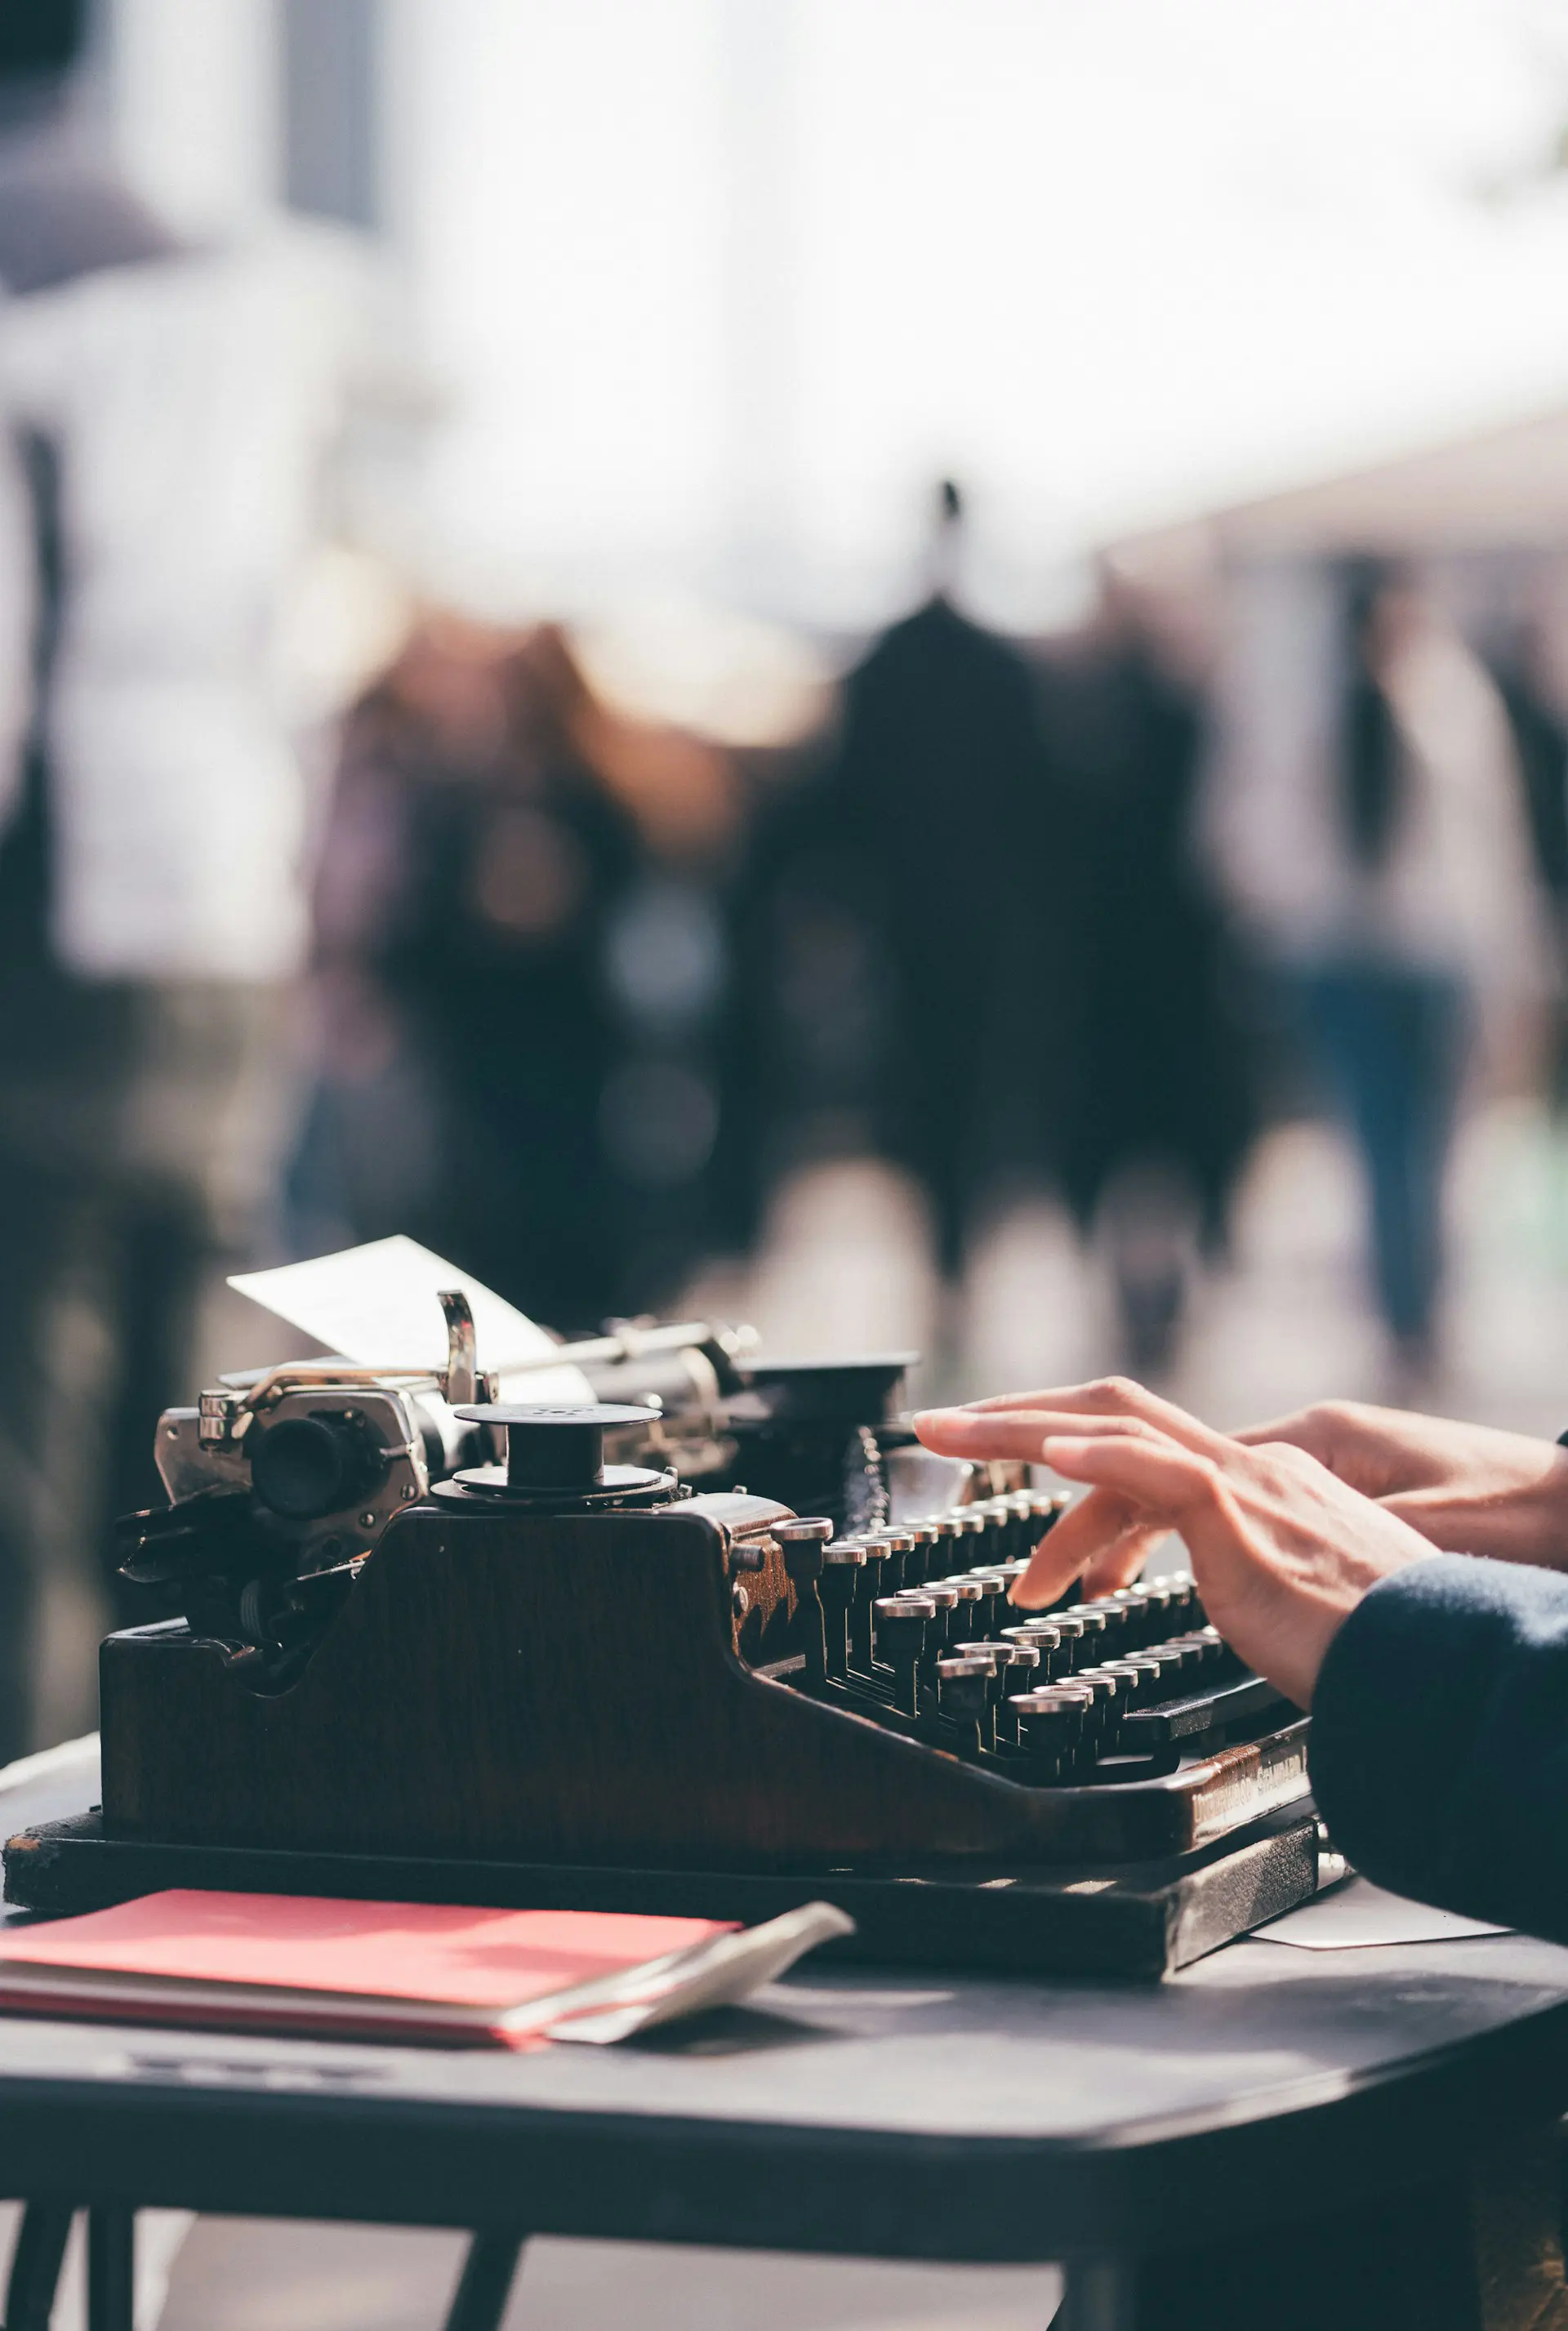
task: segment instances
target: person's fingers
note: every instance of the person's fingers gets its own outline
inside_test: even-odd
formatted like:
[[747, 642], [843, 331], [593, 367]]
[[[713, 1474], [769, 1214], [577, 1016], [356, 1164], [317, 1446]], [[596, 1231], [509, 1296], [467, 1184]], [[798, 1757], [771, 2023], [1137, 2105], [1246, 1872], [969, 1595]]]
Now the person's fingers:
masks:
[[1188, 1446], [1212, 1451], [1223, 1437], [1192, 1415], [1130, 1378], [1112, 1376], [1080, 1384], [993, 1396], [944, 1413], [984, 1417], [1037, 1413], [1086, 1418], [1139, 1419]]
[[921, 1412], [911, 1421], [921, 1443], [941, 1454], [974, 1459], [1041, 1462], [1044, 1440], [1053, 1432], [1065, 1432], [1075, 1435], [1156, 1433], [1158, 1426], [1134, 1416], [1094, 1416], [1049, 1411], [1026, 1411], [981, 1415], [964, 1409]]
[[1015, 1584], [1010, 1599], [1022, 1609], [1040, 1609], [1058, 1600], [1082, 1573], [1113, 1558], [1133, 1536], [1142, 1545], [1145, 1518], [1135, 1505], [1107, 1491], [1094, 1491], [1069, 1509], [1041, 1540], [1022, 1576]]
[[1130, 1430], [1119, 1434], [1050, 1436], [1045, 1461], [1065, 1478], [1110, 1491], [1140, 1510], [1146, 1527], [1179, 1528], [1183, 1516], [1212, 1489], [1215, 1467], [1204, 1457], [1165, 1437]]
[[1138, 1579], [1151, 1554], [1170, 1533], [1164, 1522], [1135, 1527], [1092, 1560], [1083, 1574], [1082, 1591], [1085, 1600], [1109, 1594]]

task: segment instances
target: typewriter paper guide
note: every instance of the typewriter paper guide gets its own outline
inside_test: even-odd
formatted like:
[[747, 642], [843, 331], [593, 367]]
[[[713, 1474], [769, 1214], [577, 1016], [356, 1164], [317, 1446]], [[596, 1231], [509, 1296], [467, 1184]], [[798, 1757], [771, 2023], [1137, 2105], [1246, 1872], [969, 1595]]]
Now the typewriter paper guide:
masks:
[[406, 1236], [394, 1236], [315, 1260], [230, 1278], [229, 1286], [360, 1367], [388, 1370], [443, 1368], [448, 1356], [444, 1323], [437, 1298], [443, 1289], [461, 1289], [467, 1294], [474, 1318], [480, 1367], [500, 1374], [502, 1398], [541, 1403], [587, 1403], [594, 1397], [584, 1377], [572, 1365], [544, 1369], [523, 1365], [555, 1348], [547, 1332], [492, 1290]]

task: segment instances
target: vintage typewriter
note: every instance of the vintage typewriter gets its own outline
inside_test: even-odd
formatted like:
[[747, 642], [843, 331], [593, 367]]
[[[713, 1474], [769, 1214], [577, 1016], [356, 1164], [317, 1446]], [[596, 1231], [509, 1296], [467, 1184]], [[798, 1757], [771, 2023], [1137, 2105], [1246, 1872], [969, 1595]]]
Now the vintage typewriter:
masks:
[[59, 1913], [174, 1885], [756, 1917], [817, 1897], [850, 1910], [866, 1957], [1041, 1970], [1156, 1974], [1293, 1906], [1340, 1873], [1307, 1794], [1306, 1720], [1220, 1641], [1184, 1573], [1033, 1616], [1011, 1606], [1007, 1592], [1061, 1503], [1016, 1470], [987, 1472], [929, 1456], [896, 1421], [906, 1354], [851, 1362], [771, 1364], [706, 1324], [628, 1330], [556, 1353], [584, 1368], [592, 1403], [502, 1402], [480, 1369], [469, 1305], [447, 1294], [448, 1366], [423, 1382], [322, 1361], [227, 1380], [160, 1422], [158, 1458], [170, 1504], [124, 1524], [126, 1575], [163, 1598], [167, 1618], [112, 1634], [101, 1648], [102, 1809], [12, 1839], [5, 1860], [8, 1900]]

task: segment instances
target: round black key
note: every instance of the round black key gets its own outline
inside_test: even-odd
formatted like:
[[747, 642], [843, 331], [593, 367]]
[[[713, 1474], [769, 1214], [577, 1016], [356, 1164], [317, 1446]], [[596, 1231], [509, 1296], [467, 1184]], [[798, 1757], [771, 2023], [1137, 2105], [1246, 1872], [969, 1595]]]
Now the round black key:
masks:
[[982, 1591], [977, 1580], [958, 1575], [943, 1582], [954, 1587], [958, 1598], [958, 1608], [955, 1611], [949, 1632], [950, 1641], [955, 1651], [974, 1639], [977, 1624], [983, 1616]]
[[933, 1519], [916, 1521], [908, 1526], [915, 1547], [904, 1565], [906, 1584], [922, 1585], [935, 1570], [936, 1550], [942, 1543], [939, 1530]]
[[895, 1703], [904, 1714], [913, 1718], [918, 1715], [918, 1673], [928, 1624], [935, 1619], [936, 1605], [929, 1598], [909, 1594], [878, 1600], [875, 1606], [877, 1648], [895, 1674]]
[[1118, 1715], [1124, 1715], [1140, 1703], [1145, 1679], [1136, 1663], [1136, 1654], [1124, 1660], [1103, 1662], [1103, 1671], [1116, 1678], [1118, 1685]]
[[1104, 1611], [1092, 1604], [1071, 1605], [1067, 1614], [1079, 1622], [1083, 1629], [1084, 1645], [1082, 1658], [1087, 1660], [1098, 1651], [1107, 1632], [1107, 1617]]
[[1092, 1696], [1073, 1685], [1051, 1685], [1022, 1697], [1014, 1707], [1022, 1746], [1053, 1779], [1070, 1780], [1083, 1753], [1086, 1724], [1093, 1707]]
[[1097, 1746], [1104, 1749], [1112, 1740], [1120, 1712], [1121, 1679], [1107, 1666], [1093, 1666], [1076, 1670], [1073, 1679], [1075, 1684], [1089, 1689], [1093, 1695], [1093, 1707], [1088, 1721]]
[[916, 1545], [914, 1534], [907, 1526], [890, 1525], [878, 1530], [874, 1535], [885, 1549], [886, 1558], [882, 1580], [882, 1592], [887, 1594], [897, 1593], [901, 1587], [916, 1583], [908, 1575], [908, 1565]]
[[887, 1580], [891, 1551], [881, 1530], [869, 1530], [859, 1535], [866, 1557], [850, 1611], [849, 1656], [851, 1669], [870, 1676], [873, 1666], [872, 1641], [872, 1604], [880, 1594], [891, 1591], [898, 1582]]
[[1041, 1777], [1054, 1780], [1069, 1769], [1081, 1729], [1081, 1711], [1050, 1688], [1026, 1695], [1015, 1701], [1014, 1709], [1021, 1749]]
[[1074, 1607], [1085, 1613], [1092, 1613], [1105, 1622], [1100, 1637], [1101, 1646], [1108, 1651], [1122, 1647], [1126, 1641], [1127, 1615], [1124, 1606], [1107, 1598], [1098, 1598], [1091, 1602]]
[[1139, 1655], [1142, 1660], [1157, 1663], [1158, 1678], [1155, 1697], [1160, 1700], [1181, 1697], [1181, 1679], [1183, 1662], [1181, 1654], [1164, 1643], [1155, 1643]]
[[1193, 1622], [1193, 1606], [1195, 1600], [1194, 1585], [1190, 1574], [1178, 1573], [1167, 1576], [1163, 1583], [1169, 1594], [1169, 1616], [1174, 1628], [1190, 1626]]
[[1161, 1696], [1169, 1670], [1167, 1662], [1145, 1650], [1128, 1653], [1118, 1664], [1131, 1668], [1140, 1679], [1133, 1697], [1135, 1705], [1141, 1707]]
[[794, 1581], [820, 1576], [822, 1566], [822, 1547], [834, 1537], [834, 1524], [826, 1518], [807, 1517], [792, 1518], [771, 1525], [771, 1534], [781, 1547], [786, 1574]]
[[955, 1589], [943, 1582], [934, 1582], [921, 1589], [912, 1590], [933, 1603], [935, 1617], [927, 1627], [926, 1661], [928, 1668], [932, 1666], [936, 1657], [947, 1650], [954, 1616], [957, 1610], [959, 1599]]
[[1011, 1657], [1001, 1677], [1001, 1696], [997, 1706], [996, 1719], [998, 1738], [1016, 1746], [1019, 1736], [1014, 1702], [1019, 1695], [1033, 1688], [1041, 1679], [1041, 1656], [1037, 1646], [1010, 1641], [1006, 1647]]
[[1003, 1573], [994, 1568], [978, 1568], [971, 1574], [980, 1587], [983, 1600], [982, 1614], [976, 1621], [976, 1637], [992, 1634], [1005, 1603], [1009, 1583]]
[[1054, 1622], [1041, 1618], [1003, 1630], [1006, 1639], [1034, 1644], [1041, 1655], [1041, 1682], [1056, 1678], [1060, 1667], [1062, 1637]]
[[825, 1621], [825, 1664], [828, 1676], [842, 1680], [848, 1676], [849, 1619], [866, 1560], [865, 1546], [854, 1537], [832, 1540], [822, 1548], [823, 1570], [818, 1585]]
[[785, 1571], [794, 1587], [796, 1603], [795, 1625], [809, 1685], [821, 1685], [826, 1675], [826, 1630], [820, 1590], [825, 1545], [833, 1537], [833, 1523], [825, 1518], [804, 1517], [774, 1524], [772, 1534], [780, 1546]]
[[1052, 1614], [1051, 1623], [1057, 1628], [1060, 1641], [1060, 1656], [1062, 1674], [1067, 1675], [1075, 1670], [1082, 1654], [1084, 1629], [1077, 1615], [1069, 1611]]
[[990, 1685], [993, 1671], [988, 1662], [974, 1659], [946, 1658], [937, 1662], [937, 1694], [939, 1713], [960, 1727], [965, 1745], [980, 1747], [982, 1728], [991, 1713]]
[[1143, 1591], [1146, 1608], [1149, 1612], [1153, 1640], [1158, 1640], [1170, 1632], [1172, 1597], [1169, 1589], [1162, 1579], [1143, 1582]]

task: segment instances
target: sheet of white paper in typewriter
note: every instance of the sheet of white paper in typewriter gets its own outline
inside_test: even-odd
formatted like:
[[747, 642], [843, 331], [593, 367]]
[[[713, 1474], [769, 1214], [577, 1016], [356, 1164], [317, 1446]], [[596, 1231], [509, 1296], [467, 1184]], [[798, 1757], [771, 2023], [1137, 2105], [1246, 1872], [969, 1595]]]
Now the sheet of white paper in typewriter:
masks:
[[500, 1374], [502, 1399], [540, 1403], [592, 1402], [594, 1394], [579, 1371], [568, 1365], [542, 1369], [526, 1365], [554, 1348], [547, 1332], [489, 1288], [406, 1236], [394, 1236], [310, 1261], [231, 1277], [228, 1284], [336, 1354], [361, 1366], [392, 1370], [443, 1368], [447, 1355], [446, 1332], [438, 1298], [442, 1291], [460, 1288], [467, 1296], [474, 1316], [479, 1366]]

